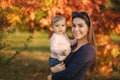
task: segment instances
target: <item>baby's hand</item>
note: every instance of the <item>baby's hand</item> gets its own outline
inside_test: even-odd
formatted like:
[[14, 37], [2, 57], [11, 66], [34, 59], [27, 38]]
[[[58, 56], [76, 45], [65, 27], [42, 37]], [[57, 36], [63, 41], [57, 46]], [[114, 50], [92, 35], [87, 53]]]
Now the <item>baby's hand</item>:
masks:
[[63, 56], [67, 56], [68, 54], [67, 55], [67, 50], [64, 50], [63, 52]]

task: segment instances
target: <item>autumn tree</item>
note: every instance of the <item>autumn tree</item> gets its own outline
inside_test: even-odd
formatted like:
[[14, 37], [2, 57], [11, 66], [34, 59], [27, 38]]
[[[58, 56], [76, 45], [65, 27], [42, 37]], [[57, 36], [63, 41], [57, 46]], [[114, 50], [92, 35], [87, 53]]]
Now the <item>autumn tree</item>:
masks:
[[43, 28], [46, 28], [50, 30], [50, 21], [53, 16], [57, 14], [59, 14], [65, 16], [67, 20], [67, 23], [68, 27], [71, 27], [71, 13], [74, 11], [85, 11], [90, 15], [95, 31], [96, 40], [96, 44], [98, 48], [97, 57], [97, 64], [96, 71], [98, 71], [100, 75], [101, 75], [105, 76], [109, 78], [111, 73], [112, 72], [116, 70], [120, 71], [119, 67], [117, 66], [120, 66], [119, 62], [120, 48], [120, 14], [120, 9], [119, 4], [120, 6], [120, 1], [118, 0], [26, 0], [1, 0], [0, 7], [0, 25], [3, 25], [1, 26], [0, 27], [1, 29], [5, 28], [9, 26], [13, 26], [18, 25], [15, 27], [23, 28], [29, 30], [30, 32], [34, 32], [34, 30], [39, 30]]
[[[120, 43], [120, 38], [119, 40], [120, 32], [120, 14], [119, 9], [118, 7], [117, 11], [115, 7], [113, 11], [113, 9], [114, 3], [115, 4], [119, 6], [119, 1], [109, 0], [98, 0], [100, 1], [92, 0], [70, 0], [72, 1], [66, 0], [60, 0], [56, 1], [56, 3], [57, 4], [50, 9], [49, 10], [47, 14], [48, 14], [48, 16], [42, 20], [41, 18], [41, 23], [43, 26], [47, 26], [49, 29], [50, 21], [51, 17], [52, 17], [57, 14], [58, 14], [62, 15], [66, 17], [68, 22], [67, 21], [68, 26], [71, 26], [71, 15], [72, 11], [86, 11], [90, 16], [91, 17], [93, 26], [94, 26], [97, 40], [96, 39], [98, 49], [97, 56], [97, 64], [96, 71], [98, 71], [100, 75], [102, 75], [108, 78], [110, 77], [111, 72], [115, 71], [114, 70], [113, 66], [117, 68], [119, 70], [118, 66], [120, 65], [119, 63], [119, 59], [118, 58], [120, 54], [120, 47], [119, 49]], [[111, 6], [111, 8], [109, 4], [112, 3]], [[42, 23], [44, 22], [48, 23], [46, 24]], [[115, 39], [117, 40], [114, 40]]]

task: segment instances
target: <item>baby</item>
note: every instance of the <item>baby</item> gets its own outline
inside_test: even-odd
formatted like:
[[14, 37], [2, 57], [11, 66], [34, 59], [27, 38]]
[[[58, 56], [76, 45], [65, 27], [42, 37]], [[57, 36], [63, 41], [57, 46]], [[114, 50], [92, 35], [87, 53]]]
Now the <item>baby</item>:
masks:
[[62, 60], [66, 60], [65, 59], [69, 54], [71, 50], [71, 45], [73, 45], [77, 42], [74, 38], [74, 40], [70, 40], [66, 34], [65, 32], [67, 27], [66, 26], [66, 20], [63, 16], [59, 15], [54, 16], [51, 20], [51, 25], [54, 32], [50, 39], [50, 48], [51, 54], [49, 59], [50, 67], [52, 67], [62, 62], [64, 61]]

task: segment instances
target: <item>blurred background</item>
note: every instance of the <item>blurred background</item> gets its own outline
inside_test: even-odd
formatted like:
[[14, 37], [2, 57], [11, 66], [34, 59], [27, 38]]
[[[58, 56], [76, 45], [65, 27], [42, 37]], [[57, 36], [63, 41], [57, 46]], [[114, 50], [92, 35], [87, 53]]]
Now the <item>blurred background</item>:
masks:
[[0, 80], [46, 80], [46, 76], [51, 73], [50, 72], [49, 68], [48, 59], [50, 54], [49, 45], [50, 27], [50, 20], [54, 15], [59, 14], [64, 16], [67, 20], [67, 24], [68, 28], [66, 33], [68, 34], [71, 39], [73, 37], [70, 30], [71, 30], [71, 13], [74, 11], [85, 11], [90, 15], [95, 31], [96, 42], [97, 48], [96, 62], [95, 69], [94, 71], [87, 74], [85, 78], [87, 78], [84, 80], [120, 80], [120, 0], [0, 0]]

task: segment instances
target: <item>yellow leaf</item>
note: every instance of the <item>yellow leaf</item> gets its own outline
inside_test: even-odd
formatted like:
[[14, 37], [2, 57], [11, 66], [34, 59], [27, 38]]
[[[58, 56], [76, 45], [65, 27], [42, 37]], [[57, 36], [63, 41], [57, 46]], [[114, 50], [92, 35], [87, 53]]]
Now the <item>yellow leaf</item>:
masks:
[[118, 48], [113, 48], [111, 51], [111, 53], [113, 57], [117, 57], [120, 53]]

